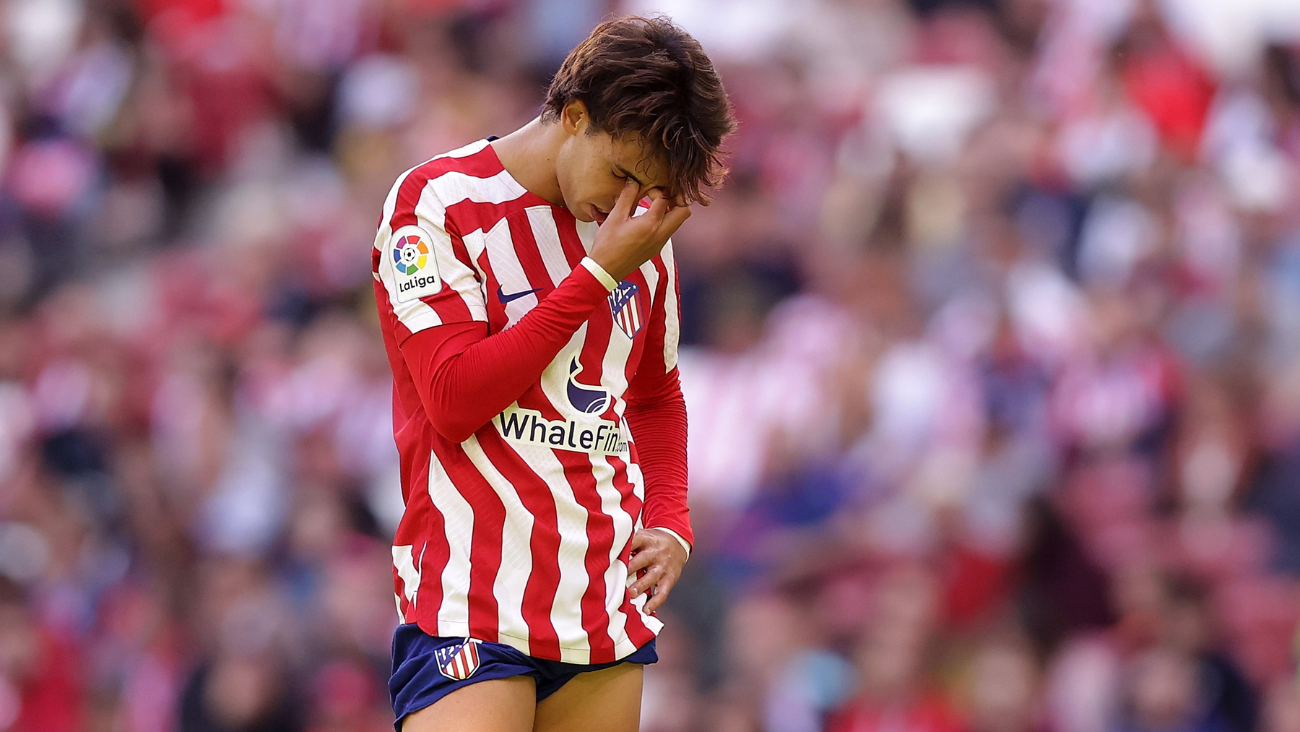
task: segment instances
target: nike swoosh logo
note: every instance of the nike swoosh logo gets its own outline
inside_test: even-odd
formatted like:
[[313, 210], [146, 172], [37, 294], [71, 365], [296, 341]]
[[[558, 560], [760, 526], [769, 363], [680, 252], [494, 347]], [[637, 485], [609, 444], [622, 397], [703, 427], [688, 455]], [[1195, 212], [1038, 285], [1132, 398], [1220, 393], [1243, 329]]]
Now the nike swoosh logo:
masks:
[[506, 295], [503, 290], [499, 285], [497, 294], [500, 302], [504, 304], [537, 292], [542, 288], [535, 288], [531, 290]]

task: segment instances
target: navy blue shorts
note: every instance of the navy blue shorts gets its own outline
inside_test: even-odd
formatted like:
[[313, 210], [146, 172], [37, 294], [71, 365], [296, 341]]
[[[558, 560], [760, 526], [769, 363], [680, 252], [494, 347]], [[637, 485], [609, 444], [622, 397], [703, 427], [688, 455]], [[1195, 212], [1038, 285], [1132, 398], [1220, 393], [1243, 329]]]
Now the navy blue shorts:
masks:
[[619, 661], [601, 664], [585, 665], [545, 660], [531, 657], [512, 647], [498, 643], [470, 640], [465, 638], [429, 636], [414, 623], [399, 626], [394, 635], [392, 649], [392, 672], [389, 683], [390, 698], [396, 718], [395, 727], [398, 731], [405, 716], [431, 705], [453, 691], [479, 681], [525, 675], [535, 678], [537, 702], [542, 701], [580, 673], [604, 669], [623, 663], [651, 664], [658, 660], [654, 640]]

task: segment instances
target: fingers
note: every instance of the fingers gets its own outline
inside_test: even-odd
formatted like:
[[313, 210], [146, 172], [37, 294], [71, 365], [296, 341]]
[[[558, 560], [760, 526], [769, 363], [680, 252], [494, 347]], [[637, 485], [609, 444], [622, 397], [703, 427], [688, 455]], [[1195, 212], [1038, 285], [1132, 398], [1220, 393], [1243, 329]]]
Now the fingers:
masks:
[[656, 586], [665, 576], [666, 570], [662, 565], [654, 565], [648, 568], [643, 576], [639, 578], [629, 589], [630, 593], [634, 597], [638, 596], [644, 593], [652, 587]]
[[630, 578], [642, 574], [628, 589], [631, 597], [637, 597], [653, 589], [652, 593], [645, 605], [645, 612], [653, 612], [663, 603], [674, 584], [680, 571], [680, 563], [676, 561], [668, 543], [675, 541], [660, 532], [644, 529], [635, 533], [631, 545], [632, 555], [628, 564]]
[[610, 218], [616, 218], [619, 220], [624, 220], [630, 218], [636, 202], [639, 189], [638, 183], [629, 178], [626, 182], [610, 214]]
[[655, 585], [653, 594], [647, 602], [644, 608], [645, 612], [652, 613], [656, 611], [663, 603], [667, 598], [670, 591], [675, 583], [674, 579], [665, 576], [662, 581]]
[[639, 571], [648, 567], [653, 564], [656, 558], [655, 552], [647, 550], [643, 551], [635, 552], [630, 559], [628, 566], [629, 575], [632, 575]]
[[657, 236], [661, 239], [666, 241], [691, 215], [691, 206], [675, 206], [666, 212], [663, 217], [658, 226]]
[[670, 202], [661, 196], [653, 197], [649, 208], [643, 216], [648, 223], [656, 229], [661, 226], [665, 216], [670, 211]]

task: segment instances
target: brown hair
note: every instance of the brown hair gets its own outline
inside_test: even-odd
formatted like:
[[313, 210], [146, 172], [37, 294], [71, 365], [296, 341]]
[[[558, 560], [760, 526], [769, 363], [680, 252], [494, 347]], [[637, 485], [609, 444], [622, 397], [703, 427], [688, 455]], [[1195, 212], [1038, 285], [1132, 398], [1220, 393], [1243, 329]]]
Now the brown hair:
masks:
[[666, 18], [633, 16], [603, 22], [568, 55], [551, 83], [542, 112], [543, 121], [557, 121], [566, 106], [576, 100], [584, 102], [591, 120], [591, 130], [605, 131], [618, 140], [633, 136], [654, 147], [665, 163], [675, 186], [690, 202], [710, 202], [701, 189], [719, 185], [726, 172], [720, 150], [723, 139], [736, 127], [731, 107], [715, 69], [697, 41]]

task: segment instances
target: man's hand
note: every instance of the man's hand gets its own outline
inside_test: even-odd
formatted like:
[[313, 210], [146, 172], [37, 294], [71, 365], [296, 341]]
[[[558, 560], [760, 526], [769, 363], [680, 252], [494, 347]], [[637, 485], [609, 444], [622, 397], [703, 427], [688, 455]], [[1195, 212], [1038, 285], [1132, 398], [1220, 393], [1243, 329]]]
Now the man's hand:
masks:
[[656, 188], [650, 190], [648, 194], [652, 201], [649, 209], [640, 216], [634, 216], [639, 189], [635, 181], [629, 179], [609, 215], [599, 228], [589, 256], [618, 282], [660, 252], [669, 238], [691, 214], [691, 208], [680, 195], [671, 201]]
[[644, 608], [647, 613], [654, 612], [664, 601], [680, 576], [683, 567], [688, 557], [684, 548], [672, 535], [662, 530], [652, 528], [638, 530], [632, 539], [629, 577], [636, 577], [640, 569], [646, 572], [629, 588], [632, 597], [636, 597], [653, 588], [651, 595]]

